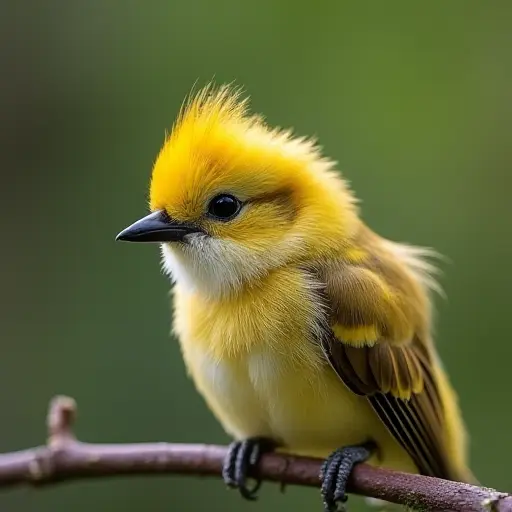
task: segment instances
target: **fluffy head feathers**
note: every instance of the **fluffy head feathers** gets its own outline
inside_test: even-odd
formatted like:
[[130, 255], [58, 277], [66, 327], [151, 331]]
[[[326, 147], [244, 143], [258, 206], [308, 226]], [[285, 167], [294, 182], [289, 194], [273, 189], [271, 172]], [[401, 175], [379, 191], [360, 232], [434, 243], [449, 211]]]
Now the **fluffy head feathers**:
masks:
[[[248, 109], [248, 99], [242, 97], [241, 90], [227, 85], [217, 88], [209, 85], [186, 100], [169, 135], [166, 139], [154, 165], [150, 188], [150, 210], [165, 210], [171, 218], [197, 225], [203, 233], [189, 236], [187, 243], [163, 244], [164, 266], [174, 277], [209, 294], [216, 294], [235, 289], [241, 283], [250, 281], [279, 266], [364, 253], [356, 240], [362, 225], [358, 216], [357, 201], [332, 161], [322, 155], [320, 148], [313, 140], [294, 136], [292, 132], [268, 126], [261, 116], [251, 114]], [[209, 201], [219, 194], [231, 194], [243, 203], [239, 215], [227, 222], [212, 218], [207, 214]]]
[[311, 139], [293, 137], [291, 132], [267, 126], [261, 116], [250, 114], [248, 110], [248, 98], [242, 98], [240, 89], [225, 85], [217, 89], [209, 85], [187, 100], [182, 108], [169, 136], [165, 142], [154, 166], [150, 190], [150, 209], [166, 208], [171, 216], [192, 218], [199, 216], [204, 208], [205, 200], [216, 193], [226, 191], [236, 192], [242, 200], [286, 190], [291, 193], [308, 195], [312, 190], [324, 187], [337, 190], [347, 207], [353, 203], [353, 197], [339, 175], [333, 171], [334, 162], [322, 157], [319, 149]]

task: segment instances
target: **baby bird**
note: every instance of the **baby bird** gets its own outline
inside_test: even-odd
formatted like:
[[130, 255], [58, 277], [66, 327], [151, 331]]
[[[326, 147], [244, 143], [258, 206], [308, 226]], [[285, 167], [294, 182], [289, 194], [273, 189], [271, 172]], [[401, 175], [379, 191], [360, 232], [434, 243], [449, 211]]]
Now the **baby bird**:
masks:
[[381, 467], [466, 482], [475, 481], [467, 464], [465, 429], [455, 395], [441, 364], [432, 339], [431, 291], [437, 287], [434, 265], [428, 261], [433, 251], [390, 241], [373, 232], [360, 218], [357, 200], [331, 159], [326, 158], [314, 141], [268, 126], [262, 117], [250, 114], [247, 101], [234, 86], [207, 86], [186, 101], [154, 164], [150, 186], [150, 214], [122, 231], [117, 240], [160, 243], [164, 268], [174, 282], [174, 331], [179, 341], [186, 367], [200, 394], [233, 441], [223, 470], [224, 481], [252, 500], [260, 483], [251, 488], [247, 480], [261, 454], [272, 449], [326, 459], [321, 474], [324, 508], [330, 512], [346, 499], [346, 483], [354, 465], [363, 461]]

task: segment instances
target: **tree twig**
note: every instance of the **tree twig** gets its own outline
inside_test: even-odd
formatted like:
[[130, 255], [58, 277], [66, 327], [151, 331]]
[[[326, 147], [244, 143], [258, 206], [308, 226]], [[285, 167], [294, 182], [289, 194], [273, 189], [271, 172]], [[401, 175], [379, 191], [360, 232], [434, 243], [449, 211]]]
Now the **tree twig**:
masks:
[[[76, 404], [72, 398], [61, 396], [53, 399], [50, 405], [47, 421], [48, 439], [47, 445], [17, 452], [0, 454], [0, 489], [24, 484], [37, 486], [82, 478], [159, 473], [219, 477], [227, 448], [220, 446], [159, 443], [124, 444], [95, 444], [80, 442], [73, 436], [72, 427], [76, 414]], [[512, 512], [512, 496], [495, 490], [433, 478], [390, 471], [361, 464], [354, 469], [349, 485], [350, 492], [405, 505], [423, 510], [466, 512], [479, 511]], [[257, 475], [268, 481], [316, 487], [321, 484], [318, 477], [321, 460], [278, 454], [265, 454], [260, 462]]]

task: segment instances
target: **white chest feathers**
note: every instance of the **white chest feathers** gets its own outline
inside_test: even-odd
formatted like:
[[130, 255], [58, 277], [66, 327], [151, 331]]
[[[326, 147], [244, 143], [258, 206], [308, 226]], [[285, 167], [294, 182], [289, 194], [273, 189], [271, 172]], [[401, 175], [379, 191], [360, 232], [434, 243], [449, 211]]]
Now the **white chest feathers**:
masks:
[[163, 270], [175, 280], [190, 291], [200, 291], [205, 297], [218, 297], [228, 292], [238, 289], [242, 284], [265, 274], [272, 265], [276, 263], [276, 258], [257, 258], [249, 250], [238, 244], [229, 241], [198, 235], [190, 237], [186, 246], [172, 246], [168, 244], [161, 244]]

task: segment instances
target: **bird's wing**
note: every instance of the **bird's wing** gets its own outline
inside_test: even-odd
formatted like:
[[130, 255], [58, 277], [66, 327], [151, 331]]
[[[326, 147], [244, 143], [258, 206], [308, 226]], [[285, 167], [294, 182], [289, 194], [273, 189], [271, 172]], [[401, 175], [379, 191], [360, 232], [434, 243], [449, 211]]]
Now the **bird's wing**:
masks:
[[355, 347], [344, 343], [332, 335], [325, 337], [322, 343], [323, 349], [330, 363], [340, 378], [354, 393], [366, 396], [375, 411], [388, 429], [409, 454], [422, 474], [449, 479], [454, 479], [446, 458], [447, 454], [445, 443], [443, 410], [438, 390], [433, 376], [431, 372], [428, 354], [422, 349], [421, 344], [414, 342], [407, 346], [391, 346], [384, 342], [371, 346]]
[[378, 269], [353, 268], [325, 274], [327, 300], [331, 307], [330, 327], [322, 340], [322, 348], [332, 367], [347, 387], [357, 394], [367, 397], [372, 407], [388, 429], [409, 454], [422, 474], [453, 480], [457, 479], [449, 461], [443, 403], [433, 370], [432, 354], [427, 339], [422, 339], [415, 331], [412, 310], [402, 309], [415, 304], [414, 293], [407, 292], [405, 285], [397, 280], [394, 287]]

